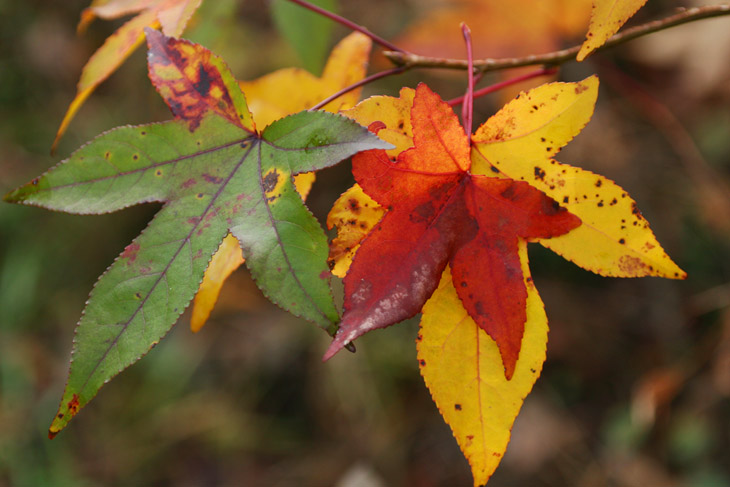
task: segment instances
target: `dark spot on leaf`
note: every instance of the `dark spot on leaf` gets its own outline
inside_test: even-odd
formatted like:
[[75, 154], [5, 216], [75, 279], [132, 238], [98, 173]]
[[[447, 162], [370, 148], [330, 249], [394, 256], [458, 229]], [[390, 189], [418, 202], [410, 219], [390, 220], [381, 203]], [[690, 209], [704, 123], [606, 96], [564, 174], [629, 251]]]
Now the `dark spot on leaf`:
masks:
[[632, 214], [637, 215], [641, 215], [641, 213], [636, 203], [634, 201], [631, 206], [631, 210]]
[[145, 136], [147, 134], [146, 131], [142, 131], [141, 130], [140, 135]]
[[598, 202], [597, 205], [599, 207], [603, 207], [604, 205], [604, 204], [603, 200], [602, 200]]
[[463, 281], [460, 284], [461, 287], [466, 287], [468, 286], [467, 282]]
[[350, 198], [348, 201], [348, 206], [351, 212], [356, 213], [354, 214], [359, 214], [361, 210], [359, 204], [359, 202], [354, 198]]
[[138, 154], [134, 154], [132, 158], [134, 159], [132, 160], [136, 160], [135, 161], [139, 159], [139, 155]]
[[625, 244], [625, 239], [621, 238], [619, 241], [620, 244]]
[[142, 294], [140, 292], [136, 292], [135, 295], [135, 296], [137, 299], [141, 299], [142, 298]]
[[426, 361], [422, 359], [420, 360], [419, 361], [419, 365], [422, 367], [426, 365]]
[[207, 182], [215, 184], [219, 184], [223, 182], [223, 178], [218, 177], [205, 173], [204, 172], [202, 176]]
[[534, 173], [535, 179], [542, 180], [544, 180], [546, 173], [543, 169], [538, 166], [534, 166]]
[[531, 277], [527, 277], [526, 280], [526, 282], [531, 283], [533, 280], [533, 278]]
[[569, 203], [569, 197], [567, 196], [566, 195], [563, 199], [563, 203], [565, 204]]
[[457, 403], [455, 404], [454, 405], [455, 410], [460, 411], [462, 410], [462, 405]]
[[540, 138], [541, 142], [546, 142], [546, 139], [543, 137]]
[[204, 195], [203, 193], [199, 193], [195, 196], [199, 199], [202, 199]]
[[499, 169], [494, 166], [490, 166], [491, 171], [495, 173], [499, 173], [500, 171]]
[[71, 416], [75, 416], [78, 412], [80, 406], [79, 402], [79, 398], [78, 394], [73, 394], [72, 399], [67, 403], [67, 407], [71, 415]]
[[202, 62], [199, 66], [198, 77], [198, 81], [193, 85], [196, 91], [203, 97], [207, 97], [209, 93], [211, 84], [212, 76], [208, 72], [205, 67], [205, 66]]
[[532, 368], [530, 368], [530, 369], [532, 373], [536, 373], [537, 372], [536, 369]]
[[610, 206], [613, 206], [617, 204], [617, 199], [615, 198], [614, 197], [610, 203]]
[[158, 176], [162, 176], [163, 172], [162, 170], [158, 169], [157, 169], [155, 173], [157, 177]]
[[278, 182], [279, 178], [279, 173], [274, 169], [266, 174], [262, 182], [264, 191], [267, 193], [273, 190], [276, 186]]
[[595, 184], [596, 187], [601, 187], [602, 185], [602, 180], [600, 179], [598, 179]]
[[552, 150], [552, 147], [546, 147], [546, 151], [549, 152]]

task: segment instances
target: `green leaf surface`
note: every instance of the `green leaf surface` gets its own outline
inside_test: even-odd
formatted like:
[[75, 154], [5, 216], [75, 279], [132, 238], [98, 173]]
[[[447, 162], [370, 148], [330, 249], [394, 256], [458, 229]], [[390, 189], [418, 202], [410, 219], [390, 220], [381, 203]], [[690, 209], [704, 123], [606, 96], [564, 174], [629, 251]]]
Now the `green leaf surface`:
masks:
[[390, 147], [349, 119], [324, 112], [304, 112], [276, 121], [260, 135], [256, 133], [242, 92], [223, 62], [200, 46], [148, 30], [150, 77], [177, 117], [166, 123], [117, 128], [100, 136], [48, 172], [5, 196], [5, 200], [79, 214], [105, 213], [148, 201], [165, 203], [144, 231], [122, 252], [95, 285], [76, 331], [69, 377], [59, 410], [50, 429], [51, 437], [61, 430], [107, 381], [140, 358], [166, 334], [195, 295], [213, 253], [229, 231], [240, 241], [248, 266], [261, 290], [274, 302], [294, 314], [311, 321], [333, 333], [339, 318], [329, 287], [328, 252], [326, 236], [297, 193], [291, 178], [296, 174], [328, 167], [364, 149]]
[[[320, 15], [314, 13], [286, 0], [271, 0], [271, 10], [274, 21], [280, 34], [285, 37], [297, 53], [305, 68], [314, 74], [322, 71], [330, 45], [330, 41], [334, 25], [332, 21]], [[337, 0], [310, 0], [311, 3], [326, 10], [333, 12], [337, 10]]]

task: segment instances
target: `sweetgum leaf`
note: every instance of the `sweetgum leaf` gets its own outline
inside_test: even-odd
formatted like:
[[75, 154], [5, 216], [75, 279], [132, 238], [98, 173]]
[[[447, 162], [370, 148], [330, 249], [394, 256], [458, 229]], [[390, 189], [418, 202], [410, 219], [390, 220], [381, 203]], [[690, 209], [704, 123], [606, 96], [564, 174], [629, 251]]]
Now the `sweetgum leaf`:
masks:
[[[450, 107], [422, 83], [416, 91], [411, 112], [414, 147], [399, 154], [396, 163], [383, 151], [368, 151], [353, 158], [353, 175], [366, 193], [388, 211], [363, 241], [344, 280], [345, 290], [344, 316], [335, 339], [325, 355], [326, 359], [357, 337], [370, 330], [389, 326], [417, 314], [436, 288], [446, 265], [450, 266], [457, 294], [472, 318], [498, 343], [507, 379], [512, 377], [520, 350], [526, 316], [525, 312], [527, 295], [518, 254], [520, 242], [525, 239], [548, 238], [566, 233], [580, 225], [580, 220], [560, 207], [557, 203], [525, 182], [470, 174], [470, 146], [464, 131]], [[373, 127], [383, 127], [383, 122], [376, 122]]]
[[361, 150], [390, 147], [349, 119], [324, 112], [302, 112], [272, 123], [261, 135], [255, 132], [243, 93], [223, 62], [202, 47], [148, 30], [150, 77], [178, 118], [161, 124], [117, 128], [102, 135], [51, 170], [7, 195], [5, 200], [79, 214], [105, 213], [143, 202], [165, 203], [145, 230], [121, 254], [96, 283], [77, 328], [68, 382], [58, 411], [49, 432], [53, 436], [115, 375], [141, 357], [166, 334], [192, 299], [213, 254], [228, 231], [238, 239], [254, 279], [267, 297], [287, 310], [333, 332], [339, 317], [329, 289], [326, 236], [293, 187], [292, 176], [330, 166]]

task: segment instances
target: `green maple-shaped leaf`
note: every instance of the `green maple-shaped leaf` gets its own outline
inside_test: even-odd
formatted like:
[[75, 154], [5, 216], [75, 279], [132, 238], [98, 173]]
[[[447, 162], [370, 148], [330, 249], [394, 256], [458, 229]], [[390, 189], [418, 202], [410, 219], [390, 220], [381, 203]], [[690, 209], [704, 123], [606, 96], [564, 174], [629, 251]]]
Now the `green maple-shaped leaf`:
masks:
[[160, 124], [118, 128], [103, 134], [44, 175], [8, 194], [5, 200], [81, 214], [104, 213], [146, 202], [165, 202], [147, 228], [121, 254], [96, 283], [77, 328], [67, 385], [57, 414], [50, 428], [51, 437], [60, 431], [83, 406], [94, 397], [102, 385], [141, 357], [169, 331], [197, 290], [210, 259], [229, 230], [240, 241], [249, 269], [260, 288], [270, 299], [292, 313], [308, 319], [333, 333], [339, 318], [329, 287], [326, 236], [293, 187], [292, 175], [328, 167], [360, 151], [389, 146], [349, 119], [324, 112], [302, 112], [273, 123], [258, 134], [241, 90], [222, 60], [200, 46], [148, 29], [150, 78], [177, 118]]

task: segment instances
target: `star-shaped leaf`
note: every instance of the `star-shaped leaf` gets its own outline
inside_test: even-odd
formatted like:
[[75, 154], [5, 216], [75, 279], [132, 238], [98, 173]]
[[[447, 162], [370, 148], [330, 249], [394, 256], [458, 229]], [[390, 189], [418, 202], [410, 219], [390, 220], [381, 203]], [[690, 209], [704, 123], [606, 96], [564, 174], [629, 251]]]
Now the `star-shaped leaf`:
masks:
[[[598, 90], [598, 78], [592, 77], [577, 83], [550, 83], [521, 94], [482, 125], [472, 137], [470, 173], [518, 180], [544, 192], [581, 219], [581, 225], [562, 236], [536, 240], [584, 268], [602, 275], [632, 277], [649, 275], [683, 279], [685, 275], [664, 252], [638, 210], [635, 202], [614, 182], [588, 171], [558, 163], [552, 158], [561, 148], [580, 132], [591, 117]], [[492, 338], [475, 319], [458, 292], [459, 287], [447, 265], [439, 285], [423, 308], [417, 344], [420, 370], [434, 400], [472, 468], [475, 486], [484, 485], [497, 467], [509, 441], [512, 425], [526, 396], [539, 376], [546, 354], [548, 326], [544, 308], [529, 273], [526, 239], [518, 239], [518, 258], [526, 291], [524, 332], [513, 375], [508, 380], [503, 365], [504, 355], [499, 342]], [[337, 226], [338, 236], [331, 244], [330, 257], [336, 275], [344, 275], [351, 264], [353, 254], [360, 260], [358, 246], [386, 211], [356, 184], [336, 202], [328, 218], [328, 225]], [[380, 96], [369, 98], [345, 113], [361, 123], [377, 128], [380, 137], [397, 147], [386, 152], [392, 159], [413, 146], [418, 128], [410, 113], [414, 102], [414, 90], [403, 89], [399, 98]]]
[[5, 196], [9, 201], [83, 214], [108, 212], [145, 202], [161, 202], [165, 204], [141, 235], [129, 244], [96, 284], [77, 328], [68, 383], [49, 434], [56, 435], [97, 392], [102, 385], [149, 350], [166, 334], [195, 294], [210, 259], [228, 231], [238, 239], [254, 279], [267, 297], [284, 308], [333, 332], [339, 318], [329, 287], [326, 236], [293, 187], [292, 175], [330, 166], [361, 150], [390, 147], [347, 118], [323, 112], [302, 112], [270, 124], [260, 135], [256, 130], [243, 93], [222, 60], [198, 45], [168, 37], [148, 29], [150, 78], [177, 118], [171, 122], [133, 127], [122, 127], [103, 134], [47, 173]]
[[[547, 238], [563, 234], [580, 225], [580, 220], [560, 207], [557, 203], [526, 183], [508, 179], [473, 175], [469, 172], [471, 165], [469, 142], [452, 109], [422, 83], [416, 91], [411, 112], [414, 146], [400, 154], [394, 163], [384, 151], [369, 151], [353, 158], [353, 175], [364, 191], [388, 211], [362, 243], [345, 279], [345, 311], [340, 329], [324, 358], [329, 358], [342, 347], [367, 331], [391, 325], [417, 314], [436, 288], [446, 265], [450, 266], [455, 287], [470, 316], [498, 343], [507, 379], [513, 375], [524, 330], [526, 293], [518, 254], [519, 240], [524, 239]], [[375, 122], [370, 127], [375, 130], [385, 124]]]

